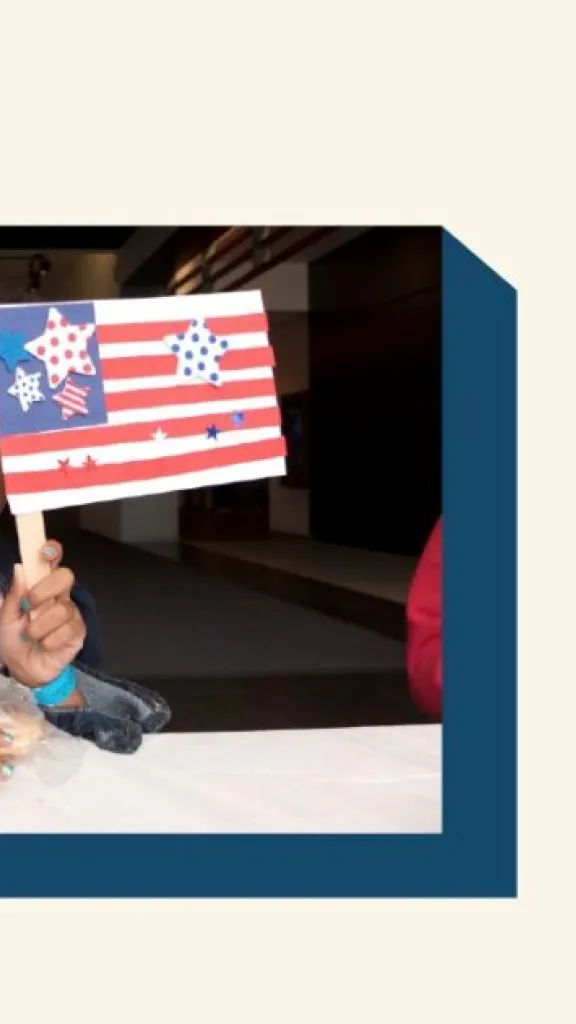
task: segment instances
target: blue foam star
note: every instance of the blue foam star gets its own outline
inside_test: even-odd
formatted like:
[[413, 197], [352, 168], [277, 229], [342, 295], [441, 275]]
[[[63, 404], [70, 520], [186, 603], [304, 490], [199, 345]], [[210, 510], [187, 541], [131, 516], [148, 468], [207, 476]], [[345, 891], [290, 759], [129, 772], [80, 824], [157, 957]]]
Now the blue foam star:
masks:
[[31, 356], [24, 349], [24, 345], [26, 337], [23, 333], [4, 331], [0, 331], [0, 358], [10, 372], [14, 371], [18, 363], [30, 360]]
[[243, 424], [245, 419], [245, 416], [243, 412], [233, 412], [231, 419], [234, 426], [239, 426]]
[[214, 425], [212, 425], [207, 428], [207, 436], [209, 439], [218, 440], [219, 429]]

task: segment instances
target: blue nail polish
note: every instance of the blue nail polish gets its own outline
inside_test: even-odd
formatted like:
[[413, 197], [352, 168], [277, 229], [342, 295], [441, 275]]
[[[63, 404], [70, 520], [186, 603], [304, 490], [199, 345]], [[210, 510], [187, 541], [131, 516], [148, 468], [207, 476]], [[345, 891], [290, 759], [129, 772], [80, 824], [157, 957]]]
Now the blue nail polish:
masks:
[[2, 775], [6, 778], [10, 778], [14, 771], [14, 766], [6, 763], [2, 765], [0, 770]]
[[56, 549], [50, 546], [43, 547], [43, 553], [48, 559], [52, 559], [56, 557], [58, 553]]
[[21, 612], [26, 613], [32, 611], [32, 606], [30, 601], [27, 597], [23, 597], [20, 601], [19, 605]]

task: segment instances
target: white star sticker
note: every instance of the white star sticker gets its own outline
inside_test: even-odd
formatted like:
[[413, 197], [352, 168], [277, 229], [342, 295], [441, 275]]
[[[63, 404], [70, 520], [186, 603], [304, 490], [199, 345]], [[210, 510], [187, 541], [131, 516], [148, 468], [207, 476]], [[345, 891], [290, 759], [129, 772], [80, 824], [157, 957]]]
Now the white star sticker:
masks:
[[154, 432], [153, 432], [151, 436], [154, 441], [160, 442], [167, 438], [168, 435], [161, 429], [159, 428]]
[[193, 320], [185, 333], [167, 336], [163, 341], [178, 358], [177, 374], [187, 380], [191, 380], [196, 377], [202, 379], [215, 386], [220, 386], [221, 380], [220, 360], [229, 347], [228, 341], [215, 335], [209, 328], [206, 322], [201, 322]]
[[18, 366], [16, 371], [14, 384], [9, 388], [7, 393], [18, 400], [22, 411], [26, 413], [33, 404], [45, 400], [45, 397], [40, 390], [40, 382], [41, 372], [26, 374], [22, 367]]
[[59, 386], [69, 374], [77, 374], [85, 376], [96, 376], [96, 368], [89, 355], [87, 346], [96, 324], [70, 325], [65, 317], [60, 314], [57, 308], [53, 307], [49, 310], [44, 334], [24, 345], [25, 350], [44, 363], [50, 388], [53, 389]]

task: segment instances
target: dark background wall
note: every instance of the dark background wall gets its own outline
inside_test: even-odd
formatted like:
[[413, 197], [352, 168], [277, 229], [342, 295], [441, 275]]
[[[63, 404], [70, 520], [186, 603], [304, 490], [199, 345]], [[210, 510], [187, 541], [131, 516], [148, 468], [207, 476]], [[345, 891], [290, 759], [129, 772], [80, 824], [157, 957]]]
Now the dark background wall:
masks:
[[316, 540], [412, 555], [419, 553], [441, 509], [441, 229], [376, 228], [310, 266], [310, 344], [311, 400], [310, 406], [311, 532]]

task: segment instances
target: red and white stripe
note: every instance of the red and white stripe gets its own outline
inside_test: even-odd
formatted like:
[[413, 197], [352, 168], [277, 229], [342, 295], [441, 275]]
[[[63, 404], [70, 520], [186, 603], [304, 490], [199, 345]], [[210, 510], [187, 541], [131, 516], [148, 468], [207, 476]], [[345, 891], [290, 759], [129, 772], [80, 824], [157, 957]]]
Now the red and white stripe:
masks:
[[[14, 514], [224, 483], [284, 475], [285, 451], [273, 373], [274, 360], [267, 333], [267, 321], [259, 291], [100, 302], [94, 303], [108, 425], [93, 427], [71, 426], [67, 429], [29, 437], [21, 435], [2, 439], [3, 465], [8, 500]], [[214, 333], [229, 342], [220, 362], [221, 384], [217, 387], [195, 379], [184, 382], [176, 374], [177, 360], [162, 339], [186, 330], [191, 319], [206, 320]], [[241, 426], [232, 426], [231, 415], [238, 411], [245, 414]], [[207, 425], [219, 429], [218, 440], [207, 437]]]
[[62, 391], [53, 397], [53, 401], [57, 404], [61, 406], [63, 419], [66, 420], [75, 415], [86, 415], [88, 411], [86, 403], [86, 398], [89, 392], [89, 388], [77, 386], [68, 379]]

